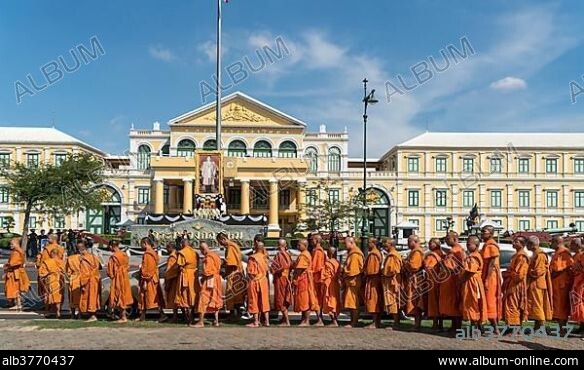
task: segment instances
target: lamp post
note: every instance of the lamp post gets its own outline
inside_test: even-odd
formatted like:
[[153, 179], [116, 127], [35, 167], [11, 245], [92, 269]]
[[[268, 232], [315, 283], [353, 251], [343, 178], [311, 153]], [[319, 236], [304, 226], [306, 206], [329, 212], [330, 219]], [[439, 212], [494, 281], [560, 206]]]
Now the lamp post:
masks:
[[367, 204], [367, 193], [366, 195], [367, 187], [367, 134], [368, 106], [378, 103], [378, 101], [375, 97], [375, 88], [368, 94], [367, 85], [368, 81], [366, 78], [362, 81], [364, 88], [364, 96], [362, 101], [364, 105], [363, 122], [363, 185], [361, 195], [362, 193], [363, 205], [362, 216], [361, 239], [361, 249], [365, 254], [367, 250], [368, 235], [370, 230], [369, 223], [369, 212]]

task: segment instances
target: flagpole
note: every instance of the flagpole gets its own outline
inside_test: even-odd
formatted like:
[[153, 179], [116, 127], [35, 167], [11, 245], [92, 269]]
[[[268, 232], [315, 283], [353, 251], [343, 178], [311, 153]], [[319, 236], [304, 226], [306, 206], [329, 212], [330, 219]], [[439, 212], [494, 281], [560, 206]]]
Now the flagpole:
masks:
[[221, 50], [222, 36], [222, 0], [217, 0], [217, 41], [216, 72], [216, 149], [220, 151], [222, 150], [221, 139], [221, 100], [222, 96], [221, 87], [221, 76], [222, 54]]

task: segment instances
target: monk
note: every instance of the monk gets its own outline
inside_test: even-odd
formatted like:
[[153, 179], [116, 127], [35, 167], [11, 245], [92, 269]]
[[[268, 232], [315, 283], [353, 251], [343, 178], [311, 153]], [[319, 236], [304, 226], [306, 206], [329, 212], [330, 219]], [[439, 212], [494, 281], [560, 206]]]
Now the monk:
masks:
[[546, 320], [552, 320], [553, 296], [551, 279], [547, 256], [540, 248], [540, 243], [539, 238], [535, 236], [530, 236], [527, 242], [527, 248], [532, 252], [527, 277], [527, 306], [528, 318], [535, 321], [534, 330], [540, 329], [544, 324]]
[[439, 304], [440, 300], [440, 281], [441, 265], [444, 254], [441, 249], [441, 241], [437, 238], [431, 238], [428, 245], [430, 251], [424, 258], [424, 270], [426, 274], [426, 283], [429, 288], [425, 294], [425, 308], [426, 316], [433, 319], [433, 323], [432, 330], [443, 330], [443, 325], [442, 318], [440, 314]]
[[557, 321], [560, 327], [560, 335], [565, 335], [565, 330], [564, 328], [567, 324], [570, 311], [570, 292], [572, 288], [572, 280], [571, 267], [574, 262], [570, 250], [566, 247], [564, 239], [560, 235], [554, 236], [555, 242], [551, 244], [555, 246], [555, 251], [551, 260], [550, 265], [552, 288], [553, 305], [552, 310], [553, 316], [553, 320]]
[[102, 268], [98, 257], [89, 252], [84, 241], [79, 241], [77, 244], [77, 248], [80, 254], [80, 259], [79, 263], [80, 267], [79, 271], [80, 289], [80, 299], [79, 308], [80, 314], [88, 314], [89, 316], [87, 322], [97, 321], [96, 313], [100, 306], [101, 279], [100, 272]]
[[311, 268], [313, 276], [314, 288], [317, 298], [317, 303], [318, 307], [315, 312], [317, 319], [315, 326], [324, 326], [322, 318], [323, 292], [324, 292], [321, 281], [322, 273], [326, 259], [326, 255], [322, 246], [322, 237], [320, 233], [315, 233], [311, 235], [312, 243], [314, 247], [311, 252], [312, 260]]
[[323, 300], [322, 310], [324, 314], [329, 314], [332, 323], [328, 326], [338, 327], [338, 316], [341, 311], [341, 296], [340, 283], [342, 271], [340, 267], [340, 263], [337, 259], [337, 250], [333, 247], [329, 247], [327, 251], [327, 259], [325, 263], [321, 278], [323, 293], [322, 292]]
[[[36, 265], [38, 269], [46, 259], [51, 259], [50, 255], [53, 250], [57, 250], [57, 258], [64, 262], [65, 253], [65, 249], [61, 247], [58, 243], [58, 237], [54, 234], [49, 234], [47, 243], [40, 253], [37, 257]], [[42, 280], [39, 274], [38, 279], [38, 292], [39, 296], [44, 297], [46, 293], [45, 292], [45, 288]], [[62, 279], [60, 286], [64, 289], [65, 282], [62, 275], [61, 279]], [[49, 308], [45, 303], [45, 311]], [[64, 292], [61, 292], [62, 295]]]
[[381, 274], [383, 257], [377, 245], [378, 242], [376, 238], [370, 238], [368, 241], [368, 254], [365, 260], [363, 272], [364, 272], [365, 284], [363, 294], [366, 312], [372, 315], [374, 321], [365, 328], [381, 328], [381, 314], [384, 305], [383, 298], [383, 290], [381, 280]]
[[278, 252], [275, 257], [271, 266], [270, 270], [273, 276], [274, 292], [274, 308], [283, 315], [279, 326], [290, 326], [288, 311], [288, 307], [292, 304], [292, 294], [291, 283], [289, 278], [292, 261], [291, 257], [287, 250], [287, 243], [285, 239], [279, 239], [277, 243], [278, 248]]
[[312, 272], [310, 268], [311, 267], [312, 259], [310, 252], [308, 252], [308, 242], [305, 238], [298, 241], [298, 249], [300, 253], [292, 266], [294, 270], [294, 274], [292, 283], [294, 300], [294, 312], [302, 312], [302, 318], [299, 326], [309, 326], [310, 310], [316, 310], [317, 304], [317, 300], [312, 279]]
[[129, 276], [129, 256], [120, 249], [120, 244], [117, 240], [110, 243], [110, 250], [112, 253], [108, 262], [107, 269], [107, 274], [110, 279], [109, 306], [115, 316], [115, 310], [119, 310], [120, 314], [119, 319], [115, 322], [120, 323], [124, 323], [128, 322], [126, 310], [133, 304], [134, 300], [132, 294]]
[[26, 259], [25, 254], [21, 248], [21, 238], [13, 238], [10, 242], [10, 254], [8, 260], [4, 265], [5, 296], [13, 306], [9, 309], [20, 311], [22, 308], [20, 294], [28, 291], [30, 287], [30, 281], [25, 268]]
[[221, 266], [221, 259], [217, 253], [211, 251], [209, 245], [204, 241], [199, 242], [199, 249], [203, 257], [203, 268], [201, 276], [201, 291], [199, 295], [198, 309], [199, 315], [199, 320], [193, 327], [204, 327], [204, 319], [205, 313], [213, 313], [214, 317], [213, 326], [219, 327], [219, 310], [223, 307], [222, 290], [222, 282], [220, 274]]
[[571, 320], [578, 322], [580, 326], [577, 332], [581, 334], [584, 330], [584, 250], [582, 246], [582, 240], [578, 238], [573, 238], [570, 243], [570, 248], [575, 255], [574, 258], [574, 262], [571, 269], [573, 274], [573, 284], [570, 296], [571, 310], [570, 316]]
[[477, 236], [471, 235], [467, 240], [466, 248], [467, 246], [468, 256], [464, 259], [460, 277], [461, 285], [461, 310], [463, 320], [469, 320], [472, 328], [480, 328], [482, 324], [487, 318], [487, 310], [483, 280], [481, 276], [483, 268], [483, 260], [481, 255], [478, 251], [480, 242]]
[[503, 318], [507, 326], [521, 326], [527, 315], [527, 275], [529, 267], [529, 258], [526, 253], [525, 248], [527, 241], [524, 237], [519, 236], [513, 240], [513, 246], [516, 252], [511, 259], [510, 265], [503, 275], [503, 280], [502, 291], [503, 295], [502, 308]]
[[389, 327], [386, 329], [398, 329], [400, 322], [400, 315], [399, 311], [401, 306], [401, 282], [402, 260], [401, 256], [396, 249], [395, 240], [386, 237], [383, 241], [383, 247], [387, 253], [383, 264], [382, 275], [382, 281], [385, 311], [393, 317], [393, 327]]
[[80, 303], [81, 295], [80, 268], [81, 255], [77, 254], [73, 254], [68, 256], [66, 260], [65, 269], [69, 282], [68, 287], [68, 292], [69, 304], [72, 318], [75, 319], [79, 318], [79, 313], [78, 311]]
[[175, 301], [176, 306], [184, 311], [187, 324], [191, 326], [197, 309], [197, 305], [200, 291], [200, 286], [198, 278], [199, 255], [193, 247], [190, 240], [186, 239], [181, 242], [177, 256], [178, 277], [176, 290]]
[[419, 239], [417, 235], [410, 235], [408, 238], [408, 246], [410, 251], [406, 259], [403, 264], [402, 275], [402, 285], [404, 292], [404, 310], [407, 315], [414, 315], [415, 320], [414, 325], [415, 330], [421, 329], [421, 320], [424, 307], [423, 298], [423, 291], [421, 287], [423, 283], [423, 265], [424, 253], [420, 245]]
[[135, 321], [145, 321], [147, 310], [158, 309], [160, 313], [159, 321], [165, 321], [166, 317], [163, 311], [164, 305], [164, 298], [159, 283], [159, 272], [158, 268], [159, 260], [159, 256], [153, 248], [153, 243], [150, 238], [145, 237], [140, 240], [141, 249], [144, 251], [139, 273], [139, 289], [138, 306], [139, 316]]
[[64, 264], [58, 249], [52, 248], [48, 258], [44, 259], [40, 267], [38, 272], [43, 284], [45, 291], [45, 303], [50, 309], [54, 309], [58, 320], [61, 316], [61, 305], [63, 297], [62, 276], [64, 273]]
[[226, 288], [225, 297], [225, 308], [230, 311], [232, 320], [233, 319], [237, 318], [244, 302], [244, 296], [246, 288], [247, 287], [243, 273], [243, 269], [241, 251], [238, 244], [228, 239], [227, 234], [223, 233], [219, 233], [216, 238], [219, 244], [225, 248], [225, 259], [223, 263], [225, 267]]
[[499, 334], [497, 327], [499, 318], [502, 316], [502, 297], [501, 288], [500, 257], [500, 252], [499, 247], [494, 238], [494, 227], [490, 225], [482, 227], [481, 236], [484, 244], [480, 252], [484, 262], [482, 275], [486, 297], [487, 309], [487, 318], [494, 329], [494, 334], [497, 335]]
[[358, 327], [359, 313], [361, 281], [363, 273], [364, 261], [364, 255], [357, 245], [353, 237], [347, 237], [345, 240], [345, 244], [348, 252], [342, 274], [343, 285], [344, 289], [343, 304], [344, 309], [349, 310], [351, 315], [351, 323], [344, 327], [351, 328]]
[[178, 285], [178, 278], [180, 274], [180, 270], [177, 264], [177, 258], [176, 243], [172, 241], [166, 244], [166, 249], [168, 256], [164, 278], [165, 307], [168, 309], [172, 309], [173, 314], [170, 322], [175, 323], [178, 321], [178, 309], [175, 301], [177, 297]]
[[447, 277], [441, 281], [439, 288], [439, 307], [441, 318], [450, 318], [452, 323], [449, 331], [454, 332], [462, 327], [461, 297], [460, 294], [460, 273], [462, 269], [463, 262], [466, 257], [463, 247], [459, 243], [459, 238], [458, 233], [451, 231], [447, 234], [445, 241], [450, 249], [443, 259], [441, 265], [442, 273]]
[[248, 311], [253, 317], [253, 321], [246, 326], [256, 328], [260, 326], [260, 315], [262, 315], [266, 326], [269, 326], [269, 313], [270, 309], [269, 288], [269, 268], [265, 257], [264, 242], [255, 242], [254, 253], [248, 257], [247, 269], [248, 285]]

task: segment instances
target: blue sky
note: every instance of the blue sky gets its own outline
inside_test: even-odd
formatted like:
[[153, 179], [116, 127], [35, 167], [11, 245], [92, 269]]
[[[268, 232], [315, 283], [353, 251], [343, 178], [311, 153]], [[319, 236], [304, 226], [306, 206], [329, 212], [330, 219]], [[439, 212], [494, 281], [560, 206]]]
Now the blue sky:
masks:
[[[571, 103], [569, 84], [572, 79], [584, 86], [584, 23], [584, 1], [509, 1], [419, 0], [397, 1], [363, 0], [358, 1], [308, 0], [231, 0], [224, 8], [225, 66], [248, 57], [252, 64], [259, 65], [255, 51], [265, 45], [276, 49], [276, 37], [281, 37], [290, 53], [225, 92], [240, 90], [307, 122], [313, 131], [324, 122], [330, 131], [350, 130], [352, 156], [361, 156], [361, 80], [367, 75], [382, 102], [370, 109], [369, 156], [380, 155], [392, 145], [425, 131], [584, 131], [584, 94], [576, 104]], [[193, 0], [57, 1], [7, 0], [0, 4], [0, 126], [50, 126], [54, 120], [56, 127], [114, 154], [122, 153], [128, 146], [127, 133], [132, 122], [138, 127], [151, 127], [153, 120], [164, 122], [201, 105], [200, 81], [212, 82], [214, 70], [215, 0]], [[38, 82], [44, 80], [39, 68], [63, 55], [72, 64], [68, 51], [80, 44], [88, 46], [92, 36], [96, 36], [106, 53], [33, 96], [25, 95], [17, 105], [14, 82], [26, 82], [28, 73]], [[475, 52], [422, 84], [418, 84], [410, 68], [434, 58], [439, 66], [445, 65], [440, 52], [452, 44], [461, 50], [460, 38], [466, 37]], [[389, 104], [386, 81], [398, 86], [397, 75], [401, 75], [407, 85], [418, 87], [408, 93], [393, 95]]]

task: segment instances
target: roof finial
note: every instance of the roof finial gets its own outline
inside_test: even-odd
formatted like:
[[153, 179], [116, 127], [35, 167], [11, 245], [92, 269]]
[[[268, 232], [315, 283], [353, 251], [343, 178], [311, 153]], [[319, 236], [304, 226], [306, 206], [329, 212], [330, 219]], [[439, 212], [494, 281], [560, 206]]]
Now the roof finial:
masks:
[[131, 122], [131, 130], [134, 130], [135, 128], [134, 124], [135, 123]]

